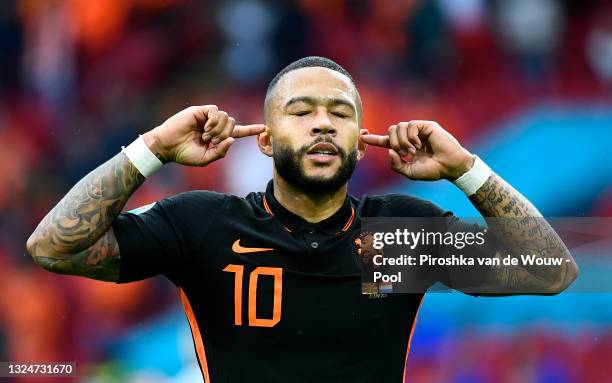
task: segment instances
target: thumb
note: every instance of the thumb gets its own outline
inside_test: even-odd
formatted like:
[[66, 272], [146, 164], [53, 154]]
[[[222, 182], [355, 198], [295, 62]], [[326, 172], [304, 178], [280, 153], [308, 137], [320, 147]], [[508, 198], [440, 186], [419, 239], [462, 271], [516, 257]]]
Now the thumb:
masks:
[[220, 142], [216, 148], [216, 154], [220, 157], [222, 157], [226, 155], [231, 145], [234, 143], [235, 139], [232, 137], [227, 137], [227, 138]]
[[388, 152], [390, 165], [393, 171], [400, 172], [403, 166], [403, 162], [400, 156], [395, 150], [389, 148]]
[[204, 162], [199, 166], [205, 166], [212, 162], [224, 157], [227, 153], [230, 147], [233, 143], [235, 139], [232, 137], [228, 137], [213, 147], [209, 147], [209, 148], [205, 153]]

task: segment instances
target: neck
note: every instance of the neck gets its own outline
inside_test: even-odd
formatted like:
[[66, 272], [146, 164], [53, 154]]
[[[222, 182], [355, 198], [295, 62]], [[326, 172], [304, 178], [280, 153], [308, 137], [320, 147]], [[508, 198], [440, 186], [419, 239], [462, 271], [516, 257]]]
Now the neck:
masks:
[[273, 178], [274, 196], [281, 205], [294, 214], [299, 216], [308, 222], [315, 223], [322, 221], [328, 218], [338, 211], [342, 206], [345, 200], [347, 192], [347, 184], [345, 184], [339, 189], [329, 193], [313, 194], [308, 194], [294, 187], [287, 182], [274, 171]]

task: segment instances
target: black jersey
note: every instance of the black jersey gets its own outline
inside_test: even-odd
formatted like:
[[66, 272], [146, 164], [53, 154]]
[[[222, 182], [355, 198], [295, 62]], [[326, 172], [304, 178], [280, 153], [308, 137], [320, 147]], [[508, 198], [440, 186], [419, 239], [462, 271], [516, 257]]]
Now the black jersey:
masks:
[[362, 217], [441, 217], [449, 214], [431, 203], [414, 197], [402, 195], [364, 196], [360, 199], [348, 196], [339, 211], [320, 223], [312, 224], [291, 213], [275, 200], [271, 181], [266, 192], [251, 193], [245, 198], [207, 191], [189, 191], [160, 201], [137, 213], [121, 213], [112, 226], [119, 244], [121, 260], [120, 284], [164, 273], [177, 287], [190, 324], [199, 363], [206, 382], [402, 382], [413, 328], [424, 293], [373, 295], [362, 294], [362, 276], [355, 243]]

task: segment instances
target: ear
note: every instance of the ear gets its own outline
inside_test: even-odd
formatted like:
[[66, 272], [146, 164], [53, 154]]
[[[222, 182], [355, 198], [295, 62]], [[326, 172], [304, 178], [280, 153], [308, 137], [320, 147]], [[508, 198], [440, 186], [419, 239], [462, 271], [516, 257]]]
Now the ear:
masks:
[[261, 152], [267, 156], [271, 158], [273, 154], [272, 143], [271, 130], [267, 125], [266, 128], [264, 132], [260, 133], [257, 137], [258, 146]]
[[366, 129], [361, 129], [360, 132], [360, 136], [358, 140], [358, 160], [361, 160], [365, 155], [365, 153], [367, 145], [362, 141], [361, 136], [368, 134], [370, 132]]

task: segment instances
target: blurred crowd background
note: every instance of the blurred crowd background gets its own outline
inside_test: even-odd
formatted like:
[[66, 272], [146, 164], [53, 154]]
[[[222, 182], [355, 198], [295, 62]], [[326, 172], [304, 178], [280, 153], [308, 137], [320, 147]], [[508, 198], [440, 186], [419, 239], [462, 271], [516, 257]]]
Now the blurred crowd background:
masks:
[[[80, 0], [7, 0], [0, 3], [0, 361], [77, 361], [79, 382], [200, 382], [189, 330], [174, 287], [162, 277], [123, 286], [51, 274], [38, 268], [24, 252], [26, 239], [43, 216], [76, 181], [143, 133], [190, 104], [216, 104], [244, 123], [260, 123], [266, 84], [282, 66], [304, 55], [326, 55], [347, 68], [356, 80], [364, 102], [364, 124], [371, 132], [384, 133], [389, 125], [407, 119], [436, 120], [526, 195], [548, 216], [612, 216], [612, 170], [609, 146], [612, 140], [612, 1], [509, 0], [300, 0], [296, 1]], [[612, 297], [604, 293], [569, 293], [554, 297], [477, 298], [442, 293], [428, 295], [419, 316], [408, 368], [410, 382], [611, 382], [612, 342]], [[204, 169], [170, 165], [148, 180], [129, 202], [130, 209], [188, 189], [209, 189], [243, 195], [263, 188], [271, 175], [271, 161], [259, 153], [253, 138], [237, 141], [228, 157]], [[475, 215], [467, 200], [443, 182], [425, 185], [400, 179], [389, 170], [385, 151], [372, 150], [359, 165], [349, 187], [353, 194], [399, 191], [424, 196], [461, 216]]]

